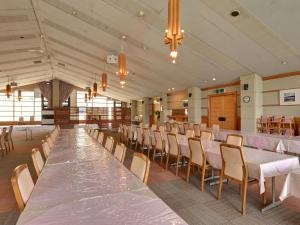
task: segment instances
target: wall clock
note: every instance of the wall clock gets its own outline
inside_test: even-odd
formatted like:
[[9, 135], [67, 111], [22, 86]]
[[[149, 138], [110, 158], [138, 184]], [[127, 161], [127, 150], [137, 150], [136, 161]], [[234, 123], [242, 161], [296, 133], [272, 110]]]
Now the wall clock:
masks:
[[250, 96], [244, 96], [243, 99], [244, 104], [245, 103], [249, 103], [250, 101]]

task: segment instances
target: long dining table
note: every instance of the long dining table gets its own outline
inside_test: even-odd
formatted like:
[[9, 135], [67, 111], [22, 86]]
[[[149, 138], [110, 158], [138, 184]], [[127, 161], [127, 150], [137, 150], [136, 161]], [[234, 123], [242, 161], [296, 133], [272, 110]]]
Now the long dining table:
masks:
[[[272, 200], [270, 204], [262, 208], [262, 212], [269, 210], [281, 204], [281, 201], [276, 201], [275, 184], [275, 177], [277, 176], [289, 174], [292, 171], [300, 167], [299, 159], [298, 157], [285, 154], [247, 147], [244, 146], [243, 149], [244, 156], [247, 163], [248, 169], [248, 176], [255, 179], [259, 181], [260, 193], [261, 194], [265, 193], [266, 189], [265, 184], [266, 178], [272, 178]], [[203, 141], [202, 144], [207, 156], [207, 160], [210, 165], [214, 168], [219, 170], [222, 169], [222, 161], [221, 157], [220, 146], [221, 142], [215, 141]], [[181, 154], [189, 159], [190, 153], [187, 135], [178, 134], [177, 137], [178, 144], [180, 145]], [[168, 153], [168, 146], [167, 133], [162, 131], [162, 137], [166, 144], [166, 150]], [[151, 137], [153, 138], [153, 134]]]
[[76, 129], [62, 130], [56, 141], [53, 149], [50, 154], [45, 166], [37, 182], [26, 206], [19, 218], [17, 225], [55, 225], [108, 224], [185, 224], [187, 223], [171, 209], [121, 163], [117, 160], [96, 141], [91, 138], [82, 128], [74, 128]]

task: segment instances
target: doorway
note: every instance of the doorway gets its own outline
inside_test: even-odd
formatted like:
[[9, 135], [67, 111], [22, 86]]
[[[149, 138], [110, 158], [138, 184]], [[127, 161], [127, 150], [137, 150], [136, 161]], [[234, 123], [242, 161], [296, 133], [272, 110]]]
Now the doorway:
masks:
[[209, 116], [209, 125], [211, 128], [213, 124], [218, 124], [222, 130], [223, 129], [236, 130], [237, 128], [237, 93], [235, 92], [229, 92], [229, 93], [210, 95], [209, 98], [209, 110], [208, 108]]

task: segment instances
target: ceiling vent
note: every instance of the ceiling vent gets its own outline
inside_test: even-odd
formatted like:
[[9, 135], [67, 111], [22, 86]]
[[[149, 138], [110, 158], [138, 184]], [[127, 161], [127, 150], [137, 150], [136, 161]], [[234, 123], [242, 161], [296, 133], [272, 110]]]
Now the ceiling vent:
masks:
[[118, 62], [118, 56], [114, 55], [108, 55], [107, 58], [107, 63], [110, 64], [117, 64]]
[[41, 64], [43, 62], [40, 60], [36, 60], [32, 62], [35, 64]]

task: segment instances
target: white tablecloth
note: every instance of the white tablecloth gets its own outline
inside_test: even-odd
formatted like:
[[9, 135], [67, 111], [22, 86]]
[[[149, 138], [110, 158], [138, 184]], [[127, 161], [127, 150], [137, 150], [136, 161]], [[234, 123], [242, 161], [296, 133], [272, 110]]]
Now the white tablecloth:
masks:
[[279, 199], [282, 201], [291, 196], [293, 196], [300, 199], [300, 168], [289, 173], [287, 177], [281, 193]]
[[187, 224], [145, 185], [108, 152], [86, 134], [83, 129], [74, 129], [72, 130], [62, 130], [61, 134], [55, 144], [55, 148], [50, 154], [47, 164], [43, 170], [25, 209], [18, 220], [18, 225], [54, 225], [113, 224]]

